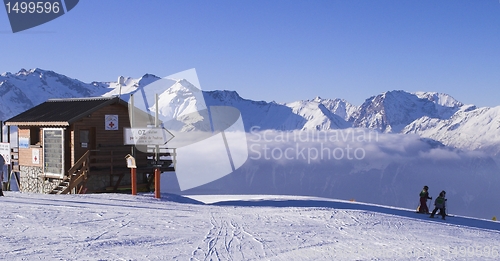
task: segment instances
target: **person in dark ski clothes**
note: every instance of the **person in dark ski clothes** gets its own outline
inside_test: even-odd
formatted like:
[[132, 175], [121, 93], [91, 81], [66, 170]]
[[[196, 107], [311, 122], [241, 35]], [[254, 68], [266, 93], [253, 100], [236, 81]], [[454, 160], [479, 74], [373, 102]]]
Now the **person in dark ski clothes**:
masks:
[[446, 199], [445, 198], [445, 191], [442, 191], [436, 199], [434, 204], [435, 206], [435, 207], [430, 216], [432, 218], [433, 218], [439, 208], [443, 221], [444, 220], [446, 215], [445, 212]]
[[[437, 215], [444, 215], [442, 214], [443, 212], [445, 217], [446, 215], [447, 217], [446, 210], [446, 203], [447, 199], [445, 198], [445, 203], [441, 211], [440, 209], [438, 213], [437, 214]], [[446, 197], [446, 193], [443, 189], [442, 193], [445, 195], [443, 196]]]
[[420, 202], [419, 213], [422, 213], [429, 214], [429, 210], [427, 206], [427, 200], [430, 199], [432, 200], [432, 197], [429, 197], [428, 188], [429, 190], [428, 186], [424, 186], [423, 190], [420, 193]]

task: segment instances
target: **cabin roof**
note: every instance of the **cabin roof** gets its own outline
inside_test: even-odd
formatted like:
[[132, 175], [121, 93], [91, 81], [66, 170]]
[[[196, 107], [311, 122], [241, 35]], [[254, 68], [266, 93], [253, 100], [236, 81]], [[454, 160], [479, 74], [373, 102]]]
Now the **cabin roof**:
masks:
[[106, 106], [116, 103], [122, 104], [124, 106], [128, 106], [128, 103], [116, 97], [92, 97], [88, 98], [76, 98], [54, 99], [50, 99], [43, 103], [36, 106], [5, 121], [5, 125], [22, 126], [67, 126], [77, 121]]

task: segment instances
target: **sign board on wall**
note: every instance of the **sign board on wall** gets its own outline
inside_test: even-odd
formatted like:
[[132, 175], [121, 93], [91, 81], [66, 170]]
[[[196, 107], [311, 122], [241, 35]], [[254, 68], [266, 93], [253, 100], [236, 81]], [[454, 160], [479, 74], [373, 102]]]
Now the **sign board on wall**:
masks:
[[159, 128], [124, 128], [124, 145], [164, 145], [174, 137], [169, 131], [163, 128], [157, 127]]
[[32, 149], [32, 163], [35, 164], [40, 164], [40, 150], [38, 149]]
[[105, 130], [118, 130], [118, 115], [105, 115]]
[[0, 143], [0, 156], [2, 156], [4, 158], [5, 164], [10, 164], [11, 155], [10, 152], [10, 144], [8, 143]]
[[29, 138], [25, 137], [19, 137], [19, 148], [29, 148], [29, 144], [30, 142]]

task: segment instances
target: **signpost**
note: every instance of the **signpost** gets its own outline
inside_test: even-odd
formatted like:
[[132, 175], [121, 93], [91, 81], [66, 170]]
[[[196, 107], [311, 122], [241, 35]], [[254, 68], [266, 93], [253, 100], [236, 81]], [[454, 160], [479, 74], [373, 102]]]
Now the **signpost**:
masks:
[[3, 157], [5, 161], [5, 165], [9, 165], [11, 162], [11, 156], [10, 145], [11, 144], [7, 143], [0, 142], [0, 156], [2, 156]]
[[[174, 138], [174, 135], [166, 129], [160, 126], [158, 116], [158, 93], [155, 96], [156, 103], [155, 116], [155, 127], [137, 128], [124, 128], [124, 145], [155, 145], [154, 160], [155, 161], [151, 162], [154, 169], [155, 191], [155, 198], [161, 198], [160, 189], [160, 176], [161, 172], [160, 169], [164, 162], [160, 161], [159, 156], [159, 147], [166, 144], [169, 141]], [[135, 162], [134, 155], [127, 155], [127, 163], [133, 159], [134, 160], [134, 164], [127, 164], [131, 170], [132, 194], [136, 195], [136, 177]], [[133, 96], [131, 96], [131, 102], [133, 108]], [[133, 124], [133, 117], [131, 121]]]
[[137, 184], [136, 186], [137, 181], [136, 174], [136, 170], [137, 166], [136, 165], [135, 158], [129, 154], [125, 157], [125, 158], [127, 162], [127, 167], [131, 169], [131, 185], [132, 195], [137, 195]]
[[[161, 197], [160, 190], [160, 176], [161, 172], [159, 167], [155, 167], [154, 169], [155, 181], [155, 198], [159, 198]], [[155, 94], [155, 128], [159, 128], [159, 115], [158, 94]], [[155, 144], [155, 154], [154, 158], [157, 163], [159, 160], [159, 145], [161, 144]]]
[[164, 128], [158, 127], [152, 127], [150, 128], [124, 128], [124, 141], [125, 145], [164, 145], [174, 137], [169, 131]]

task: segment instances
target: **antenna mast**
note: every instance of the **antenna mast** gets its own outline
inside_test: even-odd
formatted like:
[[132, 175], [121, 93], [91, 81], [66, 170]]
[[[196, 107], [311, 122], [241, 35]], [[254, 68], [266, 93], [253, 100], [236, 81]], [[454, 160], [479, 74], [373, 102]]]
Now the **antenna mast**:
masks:
[[121, 97], [121, 93], [122, 85], [124, 85], [125, 80], [123, 76], [119, 76], [118, 81], [119, 89], [119, 93], [118, 97], [120, 98]]

